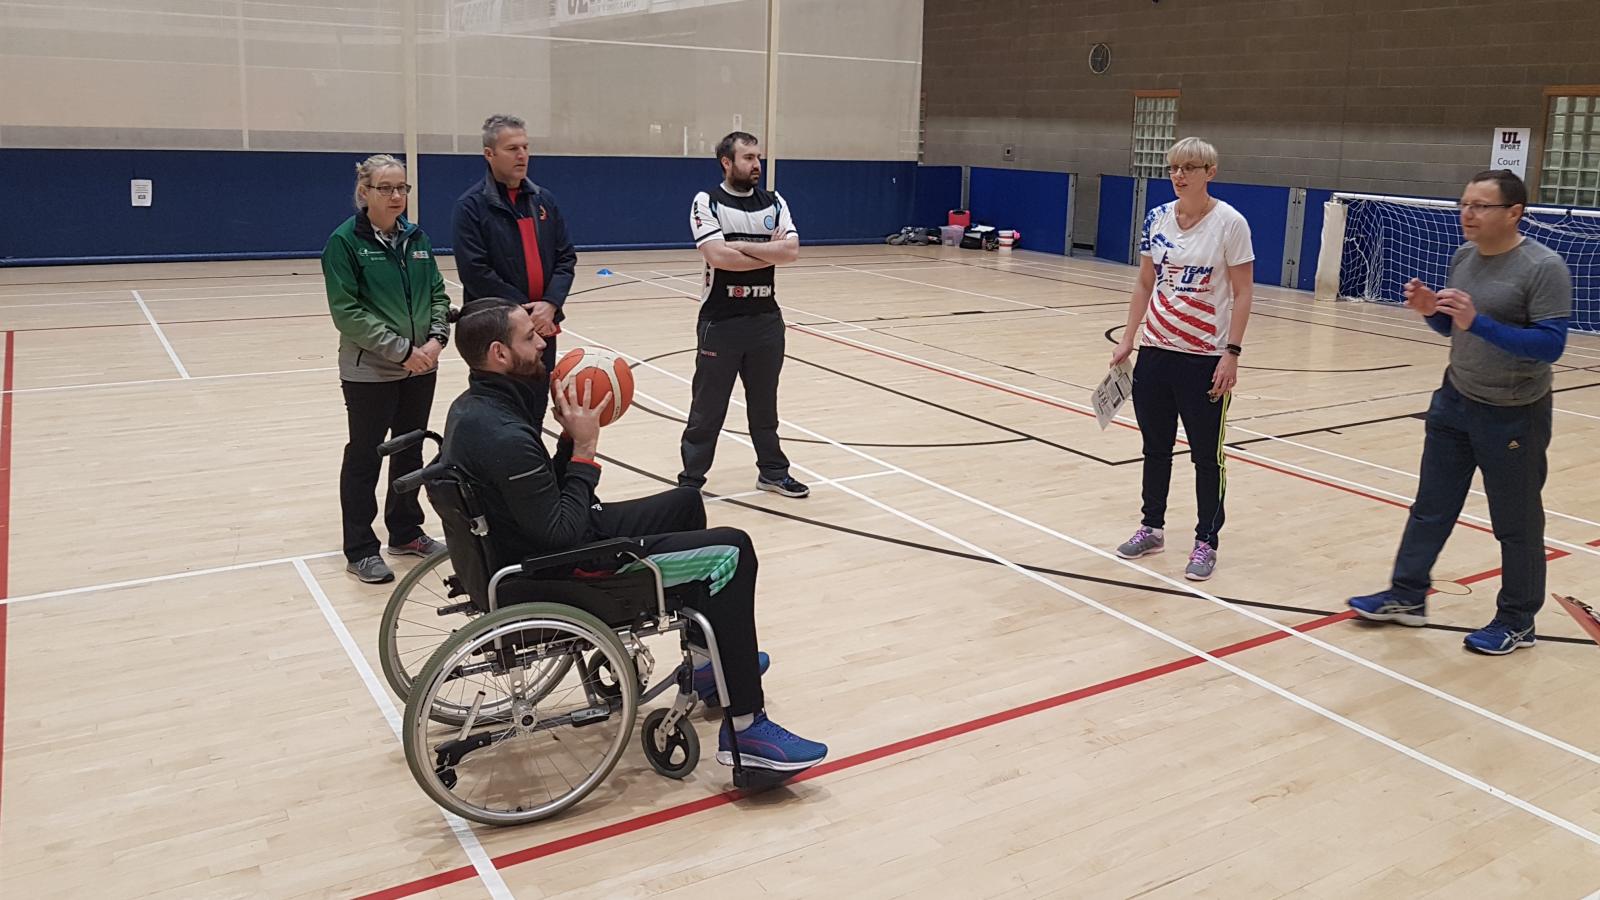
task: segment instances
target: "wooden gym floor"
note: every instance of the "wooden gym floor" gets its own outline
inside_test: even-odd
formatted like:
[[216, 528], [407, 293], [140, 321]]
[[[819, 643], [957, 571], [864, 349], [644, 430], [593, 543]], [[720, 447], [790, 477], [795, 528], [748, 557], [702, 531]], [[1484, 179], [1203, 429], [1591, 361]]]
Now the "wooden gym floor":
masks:
[[[655, 777], [634, 743], [611, 779], [566, 816], [528, 828], [453, 828], [411, 780], [395, 733], [395, 703], [375, 675], [377, 621], [390, 587], [361, 585], [341, 571], [336, 481], [345, 423], [316, 261], [0, 270], [5, 389], [0, 457], [0, 673], [0, 893], [13, 897], [571, 896], [996, 897], [1577, 897], [1600, 888], [1600, 730], [1593, 691], [1600, 652], [1553, 603], [1541, 615], [1541, 645], [1498, 660], [1464, 653], [1460, 634], [1491, 618], [1499, 554], [1476, 494], [1440, 562], [1430, 629], [1366, 628], [1342, 614], [1344, 597], [1383, 586], [1415, 483], [1424, 409], [1446, 361], [1445, 343], [1405, 311], [1261, 288], [1230, 423], [1229, 512], [1216, 579], [1198, 587], [1181, 579], [1193, 510], [1192, 469], [1175, 465], [1170, 552], [1130, 564], [1108, 554], [1138, 523], [1139, 440], [1131, 414], [1102, 433], [1085, 407], [1124, 314], [1132, 270], [1077, 258], [882, 247], [810, 248], [779, 279], [791, 326], [781, 405], [794, 472], [815, 489], [803, 502], [754, 493], [752, 451], [728, 436], [711, 477], [713, 521], [750, 530], [763, 559], [758, 608], [773, 718], [832, 747], [831, 761], [785, 790], [737, 801], [713, 759], [715, 722], [698, 722], [706, 759], [684, 783]], [[605, 498], [643, 496], [672, 479], [688, 390], [699, 267], [692, 251], [582, 255], [563, 346], [602, 342], [637, 358], [638, 409], [603, 434]], [[1551, 589], [1593, 598], [1600, 568], [1600, 337], [1575, 336], [1561, 364], [1547, 503]], [[447, 350], [433, 421], [439, 427], [466, 371]]]

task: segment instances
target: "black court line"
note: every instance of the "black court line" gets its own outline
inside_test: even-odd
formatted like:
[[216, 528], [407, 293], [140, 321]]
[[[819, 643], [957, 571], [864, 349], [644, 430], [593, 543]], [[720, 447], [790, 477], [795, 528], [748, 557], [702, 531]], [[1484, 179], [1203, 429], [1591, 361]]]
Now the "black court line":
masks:
[[[1109, 466], [1125, 465], [1142, 460], [1111, 461], [1003, 424], [931, 401], [791, 354], [785, 353], [785, 360], [812, 367], [836, 376], [975, 422], [1015, 436], [1015, 440], [949, 444], [900, 445], [855, 443], [842, 441], [837, 443], [853, 446], [904, 447], [979, 446], [1018, 443], [1031, 441]], [[693, 352], [695, 347], [668, 352], [642, 359], [640, 363], [653, 362], [668, 357]], [[784, 441], [827, 444], [831, 442], [784, 437]], [[661, 412], [651, 411], [656, 415], [678, 422], [684, 421]]]
[[1078, 449], [1046, 439], [1022, 430], [1015, 428], [920, 397], [799, 357], [787, 354], [785, 358], [794, 362], [815, 368], [860, 384], [866, 385], [899, 397], [1029, 440], [1073, 455], [1109, 466], [1123, 465], [1133, 461], [1112, 461]]
[[[1350, 369], [1310, 369], [1252, 366], [1246, 365], [1241, 362], [1237, 368], [1258, 371], [1268, 371], [1290, 373], [1336, 374], [1353, 374], [1386, 371], [1413, 367], [1413, 364], [1396, 364], [1374, 367]], [[1126, 323], [1110, 327], [1104, 332], [1104, 336], [1109, 343], [1116, 344], [1115, 333], [1126, 328]], [[1251, 315], [1256, 314], [1253, 308]]]
[[[1407, 341], [1448, 350], [1448, 344], [1423, 339], [1372, 331], [1329, 323], [1319, 322], [1268, 313], [1254, 306], [1251, 311], [1252, 317], [1257, 316], [1295, 322], [1299, 324], [1336, 329], [1376, 337]], [[990, 266], [946, 260], [956, 264], [994, 272], [1032, 277], [1085, 288], [1124, 293], [1128, 293], [1132, 290], [1062, 278], [1056, 278], [1028, 273], [1015, 272]]]
[[[738, 499], [723, 498], [707, 493], [721, 502], [766, 515], [892, 545], [990, 565], [1004, 565], [994, 558], [868, 531], [780, 510]], [[1022, 568], [1036, 573], [1145, 593], [1193, 599], [1191, 592], [1178, 588], [1150, 585], [1031, 564], [1016, 563]], [[1238, 606], [1323, 617], [1337, 614], [1327, 610], [1250, 600], [1218, 594], [1212, 595]], [[600, 452], [603, 461], [662, 484], [676, 487], [674, 480]], [[1429, 623], [1423, 629], [1465, 634], [1473, 632], [1475, 628]], [[1595, 644], [1587, 638], [1552, 637], [1540, 636], [1539, 641], [1566, 644]], [[555, 435], [546, 428], [546, 434]]]

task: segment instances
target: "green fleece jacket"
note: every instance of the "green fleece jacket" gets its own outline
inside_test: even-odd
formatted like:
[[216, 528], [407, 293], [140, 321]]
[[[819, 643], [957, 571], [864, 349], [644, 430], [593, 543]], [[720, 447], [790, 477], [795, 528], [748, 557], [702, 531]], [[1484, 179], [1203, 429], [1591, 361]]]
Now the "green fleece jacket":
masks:
[[398, 381], [410, 376], [403, 364], [414, 348], [433, 338], [445, 344], [450, 331], [445, 317], [450, 303], [426, 233], [402, 217], [398, 222], [399, 235], [391, 246], [380, 241], [364, 210], [351, 217], [331, 234], [321, 259], [330, 311], [340, 335], [338, 360], [341, 380], [360, 382]]

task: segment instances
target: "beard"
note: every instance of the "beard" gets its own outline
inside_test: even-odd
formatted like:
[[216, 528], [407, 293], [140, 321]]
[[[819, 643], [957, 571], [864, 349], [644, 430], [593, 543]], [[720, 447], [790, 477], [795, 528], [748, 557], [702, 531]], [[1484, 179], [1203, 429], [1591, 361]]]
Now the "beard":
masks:
[[750, 171], [740, 175], [732, 175], [729, 179], [730, 186], [740, 190], [753, 190], [759, 185], [760, 179], [759, 171]]
[[529, 381], [542, 381], [546, 379], [547, 371], [541, 354], [528, 357], [518, 356], [510, 373], [512, 376]]

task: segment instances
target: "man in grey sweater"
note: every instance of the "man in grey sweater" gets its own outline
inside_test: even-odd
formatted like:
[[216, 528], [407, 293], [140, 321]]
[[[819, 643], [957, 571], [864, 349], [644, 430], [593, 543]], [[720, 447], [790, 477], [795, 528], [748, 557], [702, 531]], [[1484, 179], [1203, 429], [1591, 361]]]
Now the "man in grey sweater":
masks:
[[1460, 515], [1476, 469], [1481, 470], [1494, 533], [1502, 549], [1502, 576], [1494, 620], [1464, 638], [1467, 650], [1499, 656], [1535, 644], [1534, 622], [1545, 595], [1546, 565], [1542, 500], [1552, 422], [1552, 364], [1563, 354], [1572, 303], [1572, 280], [1566, 265], [1557, 253], [1519, 233], [1528, 193], [1521, 179], [1507, 169], [1482, 172], [1467, 185], [1460, 203], [1462, 228], [1468, 241], [1453, 256], [1445, 289], [1436, 292], [1415, 278], [1404, 287], [1407, 305], [1422, 314], [1435, 331], [1450, 338], [1449, 366], [1428, 410], [1419, 486], [1397, 555], [1389, 590], [1348, 600], [1350, 608], [1362, 618], [1418, 626], [1427, 624], [1426, 596], [1431, 587], [1431, 569]]

